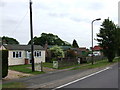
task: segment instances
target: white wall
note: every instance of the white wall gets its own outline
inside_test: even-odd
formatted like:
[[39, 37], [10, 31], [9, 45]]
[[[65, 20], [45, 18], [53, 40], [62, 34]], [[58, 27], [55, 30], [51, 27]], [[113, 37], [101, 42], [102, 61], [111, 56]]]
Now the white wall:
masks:
[[34, 57], [35, 63], [39, 63], [42, 62], [40, 61], [45, 62], [45, 51], [43, 50], [38, 50], [36, 51], [41, 51], [41, 56], [39, 57]]
[[[21, 50], [9, 50], [8, 64], [9, 66], [12, 65], [20, 65], [25, 64], [26, 52], [27, 51]], [[35, 63], [39, 63], [42, 62], [40, 61], [45, 62], [45, 51], [43, 50], [38, 50], [36, 51], [41, 51], [41, 57], [34, 57], [34, 61]], [[13, 58], [13, 52], [16, 51], [21, 51], [21, 56], [23, 57], [19, 58]]]
[[[25, 64], [25, 59], [24, 61], [25, 57], [25, 51], [21, 50], [9, 50], [8, 65], [18, 65]], [[16, 51], [21, 51], [21, 56], [23, 57], [17, 58], [13, 58], [13, 52]]]

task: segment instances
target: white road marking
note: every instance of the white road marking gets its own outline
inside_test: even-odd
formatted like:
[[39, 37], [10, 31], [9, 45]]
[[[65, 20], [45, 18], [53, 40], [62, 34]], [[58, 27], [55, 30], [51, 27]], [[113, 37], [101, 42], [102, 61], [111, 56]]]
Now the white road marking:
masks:
[[55, 90], [66, 86], [74, 83], [87, 78], [97, 74], [107, 70], [111, 68], [112, 67], [107, 67], [104, 69], [99, 71], [86, 76], [76, 80], [68, 83], [55, 88], [56, 89], [51, 89], [54, 90]]

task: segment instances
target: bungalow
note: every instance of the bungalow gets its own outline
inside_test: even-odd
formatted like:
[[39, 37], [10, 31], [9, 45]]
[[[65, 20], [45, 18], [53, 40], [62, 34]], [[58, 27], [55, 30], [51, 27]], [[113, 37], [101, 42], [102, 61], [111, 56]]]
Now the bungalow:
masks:
[[[30, 64], [31, 62], [31, 52], [30, 51], [31, 49], [30, 45], [2, 45], [0, 48], [0, 50], [8, 50], [8, 63], [9, 67], [11, 65], [15, 65]], [[44, 48], [39, 45], [34, 45], [34, 61], [35, 63], [39, 63], [42, 62], [40, 61], [45, 62], [45, 52]]]

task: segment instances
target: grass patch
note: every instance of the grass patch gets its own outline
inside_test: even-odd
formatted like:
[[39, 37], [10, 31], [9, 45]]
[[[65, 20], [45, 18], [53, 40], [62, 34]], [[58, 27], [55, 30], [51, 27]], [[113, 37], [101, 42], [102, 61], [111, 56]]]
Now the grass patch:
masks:
[[14, 82], [10, 83], [2, 84], [2, 88], [25, 88], [26, 86], [24, 83], [20, 82]]
[[41, 74], [45, 72], [43, 72], [38, 71], [32, 72], [33, 71], [29, 68], [27, 68], [32, 66], [30, 65], [17, 65], [15, 66], [9, 66], [9, 69], [21, 72], [31, 74]]
[[90, 63], [83, 66], [78, 66], [70, 70], [84, 69], [90, 69], [99, 67], [103, 67], [106, 66], [111, 65], [119, 61], [120, 61], [120, 58], [117, 58], [112, 61], [114, 62], [108, 62], [107, 60], [103, 60], [95, 62], [93, 65]]
[[2, 84], [0, 84], [0, 90], [2, 90]]
[[53, 68], [53, 63], [43, 63], [43, 67]]

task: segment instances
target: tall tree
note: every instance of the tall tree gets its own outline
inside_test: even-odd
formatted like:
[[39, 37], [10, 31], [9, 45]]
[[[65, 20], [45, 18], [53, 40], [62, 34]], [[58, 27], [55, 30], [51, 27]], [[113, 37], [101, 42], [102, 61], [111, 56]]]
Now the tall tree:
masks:
[[117, 49], [117, 55], [120, 56], [120, 27], [117, 26], [116, 39], [117, 39], [116, 43]]
[[[48, 34], [46, 33], [42, 33], [40, 37], [34, 37], [34, 44], [44, 46], [47, 40], [48, 45], [55, 45], [62, 46], [66, 45], [70, 46], [70, 44], [62, 40], [56, 35], [50, 33]], [[30, 44], [31, 41], [30, 40], [28, 44]]]
[[76, 40], [74, 38], [73, 42], [72, 47], [76, 48], [80, 48], [79, 47]]
[[116, 24], [115, 26], [114, 22], [110, 21], [108, 17], [108, 19], [105, 19], [102, 24], [100, 29], [100, 33], [96, 35], [99, 37], [97, 40], [99, 43], [99, 44], [103, 49], [102, 50], [104, 54], [108, 59], [109, 62], [112, 62], [115, 56], [116, 50]]
[[5, 44], [19, 44], [19, 43], [16, 39], [4, 36], [2, 38], [2, 43]]

